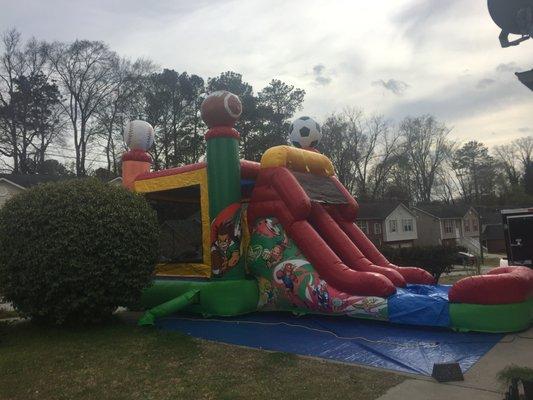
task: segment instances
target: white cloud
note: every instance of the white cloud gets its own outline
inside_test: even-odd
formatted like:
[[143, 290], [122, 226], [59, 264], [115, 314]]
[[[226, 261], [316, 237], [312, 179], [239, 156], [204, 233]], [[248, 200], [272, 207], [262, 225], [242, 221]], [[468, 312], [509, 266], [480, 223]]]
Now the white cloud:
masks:
[[[533, 96], [514, 76], [515, 66], [533, 67], [530, 57], [531, 43], [505, 49], [500, 48], [497, 37], [499, 30], [489, 17], [485, 1], [395, 0], [372, 2], [304, 0], [282, 1], [240, 0], [214, 1], [162, 0], [153, 3], [139, 0], [119, 1], [21, 0], [4, 4], [0, 16], [0, 27], [19, 27], [25, 37], [33, 36], [49, 40], [70, 40], [81, 38], [104, 40], [120, 53], [129, 57], [148, 57], [163, 67], [194, 73], [206, 78], [227, 70], [239, 72], [258, 91], [273, 78], [278, 78], [307, 91], [303, 113], [322, 117], [345, 106], [355, 106], [370, 112], [382, 113], [397, 120], [407, 115], [432, 113], [454, 128], [454, 134], [484, 141], [490, 126], [492, 141], [504, 140], [511, 133], [530, 125]], [[404, 95], [384, 95], [385, 91]], [[376, 84], [386, 90], [376, 91]]]
[[322, 64], [318, 64], [314, 66], [313, 67], [313, 73], [315, 81], [318, 85], [322, 85], [323, 86], [327, 85], [331, 82], [332, 78], [326, 73], [326, 67]]
[[476, 85], [476, 88], [481, 89], [485, 89], [496, 82], [494, 79], [488, 78], [482, 78], [484, 79], [480, 79]]
[[509, 72], [514, 72], [518, 70], [523, 69], [514, 62], [509, 62], [507, 63], [501, 63], [497, 65], [496, 70], [498, 72], [506, 73]]
[[372, 86], [379, 86], [384, 88], [389, 91], [390, 91], [396, 95], [400, 95], [401, 96], [409, 86], [408, 84], [402, 81], [390, 78], [389, 80], [385, 81], [382, 79], [372, 82]]

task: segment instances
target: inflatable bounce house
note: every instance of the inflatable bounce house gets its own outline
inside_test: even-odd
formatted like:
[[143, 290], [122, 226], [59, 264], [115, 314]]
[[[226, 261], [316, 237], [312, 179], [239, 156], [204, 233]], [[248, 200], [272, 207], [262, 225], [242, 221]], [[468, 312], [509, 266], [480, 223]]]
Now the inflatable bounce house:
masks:
[[321, 137], [320, 128], [311, 118], [301, 117], [291, 125], [291, 140], [294, 146], [277, 146], [267, 150], [259, 163], [239, 159], [239, 134], [233, 127], [243, 109], [238, 97], [225, 90], [208, 95], [201, 107], [201, 114], [209, 129], [205, 135], [208, 149], [205, 162], [151, 172], [151, 159], [147, 152], [153, 141], [153, 128], [144, 121], [133, 121], [125, 129], [125, 140], [130, 150], [123, 157], [123, 184], [131, 190], [143, 194], [156, 210], [161, 227], [160, 259], [153, 284], [143, 293], [142, 304], [148, 310], [138, 323], [151, 326], [156, 319], [182, 310], [207, 316], [233, 316], [262, 310], [342, 315], [406, 324], [447, 327], [462, 331], [509, 332], [529, 328], [533, 314], [533, 271], [525, 267], [495, 268], [486, 275], [464, 278], [452, 286], [436, 285], [432, 276], [421, 268], [397, 266], [389, 262], [355, 224], [359, 205], [336, 177], [331, 161], [315, 149]]

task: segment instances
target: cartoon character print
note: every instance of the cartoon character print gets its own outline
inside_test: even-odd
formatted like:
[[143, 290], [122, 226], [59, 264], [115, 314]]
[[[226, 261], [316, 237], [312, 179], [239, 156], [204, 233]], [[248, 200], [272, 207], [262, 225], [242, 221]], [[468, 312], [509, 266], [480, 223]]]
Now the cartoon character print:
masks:
[[266, 249], [263, 252], [263, 257], [266, 261], [267, 268], [271, 269], [282, 261], [284, 257], [284, 252], [288, 245], [288, 237], [284, 234], [282, 235], [284, 236], [283, 240], [279, 240], [270, 250]]
[[355, 296], [340, 291], [330, 285], [320, 277], [309, 262], [287, 236], [276, 218], [266, 218], [258, 221], [253, 227], [252, 236], [255, 232], [256, 242], [252, 242], [249, 248], [249, 260], [258, 262], [255, 272], [259, 280], [260, 296], [259, 307], [273, 307], [279, 309], [306, 309], [324, 313], [339, 314], [354, 316], [364, 316], [377, 319], [387, 319], [387, 300], [377, 297]]
[[267, 306], [273, 303], [275, 298], [275, 292], [274, 288], [269, 280], [262, 278], [260, 278], [258, 283], [260, 296], [259, 299], [258, 307], [262, 307]]
[[223, 275], [228, 270], [235, 266], [239, 262], [240, 256], [240, 227], [235, 224], [234, 220], [231, 218], [224, 221], [218, 228], [216, 234], [216, 239], [213, 243], [211, 249], [212, 270], [215, 277]]
[[305, 260], [295, 259], [289, 261], [285, 261], [275, 266], [272, 272], [274, 280], [273, 281], [276, 293], [276, 300], [286, 303], [291, 307], [302, 308], [307, 308], [307, 306], [304, 299], [300, 297], [299, 291], [301, 286], [306, 284], [304, 281], [309, 273], [304, 266], [308, 265]]
[[356, 301], [351, 304], [354, 310], [361, 310], [370, 315], [376, 315], [380, 314], [384, 307], [383, 299], [378, 298], [374, 297], [363, 297]]
[[282, 282], [285, 288], [288, 293], [293, 294], [294, 292], [295, 286], [298, 282], [298, 278], [295, 273], [296, 267], [293, 263], [285, 263], [282, 268], [276, 271], [276, 278]]
[[307, 288], [306, 293], [308, 308], [321, 310], [322, 311], [336, 312], [341, 311], [345, 304], [344, 301], [345, 294], [337, 291], [333, 288], [328, 286], [327, 282], [321, 280], [317, 273], [313, 273]]
[[337, 314], [341, 313], [351, 315], [366, 315], [380, 320], [386, 306], [386, 299], [376, 298], [378, 297], [355, 296], [342, 292], [330, 286], [320, 278], [318, 274], [315, 272], [311, 274], [305, 293], [306, 297], [305, 303], [308, 308]]
[[330, 295], [328, 291], [327, 283], [325, 281], [321, 281], [318, 285], [313, 288], [313, 292], [315, 295], [318, 301], [318, 306], [321, 308], [326, 310], [330, 308]]
[[264, 250], [263, 251], [263, 246], [259, 245], [253, 245], [251, 244], [248, 248], [248, 260], [252, 262], [257, 260], [261, 257], [262, 257]]
[[268, 238], [273, 238], [281, 234], [281, 229], [278, 220], [275, 218], [267, 218], [261, 220], [256, 223], [252, 230], [252, 234], [255, 233]]

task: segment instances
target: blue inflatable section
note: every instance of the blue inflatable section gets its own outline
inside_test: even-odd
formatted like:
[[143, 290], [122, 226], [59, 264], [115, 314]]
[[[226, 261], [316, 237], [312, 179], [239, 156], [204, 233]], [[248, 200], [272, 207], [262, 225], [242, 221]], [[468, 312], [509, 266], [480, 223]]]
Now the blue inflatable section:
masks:
[[458, 362], [464, 373], [504, 336], [497, 334], [469, 333], [458, 333], [438, 328], [425, 328], [393, 325], [389, 323], [343, 317], [306, 315], [301, 317], [280, 313], [257, 313], [241, 317], [212, 319], [205, 319], [197, 317], [172, 317], [159, 320], [157, 324], [160, 329], [180, 331], [195, 337], [227, 343], [275, 351], [286, 352], [357, 364], [362, 364], [397, 371], [430, 375], [434, 363]]
[[450, 323], [448, 293], [451, 286], [447, 285], [407, 285], [406, 288], [398, 288], [396, 293], [388, 298], [388, 313], [389, 321], [395, 323], [425, 326], [432, 326], [449, 327]]

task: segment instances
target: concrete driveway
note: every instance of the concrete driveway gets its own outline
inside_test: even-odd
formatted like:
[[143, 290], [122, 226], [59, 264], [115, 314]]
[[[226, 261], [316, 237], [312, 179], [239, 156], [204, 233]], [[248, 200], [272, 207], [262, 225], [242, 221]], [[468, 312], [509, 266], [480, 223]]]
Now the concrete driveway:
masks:
[[497, 373], [505, 367], [511, 364], [533, 368], [533, 327], [527, 331], [506, 336], [476, 363], [464, 376], [465, 380], [460, 382], [438, 383], [431, 378], [414, 376], [414, 379], [409, 379], [392, 388], [377, 400], [400, 400], [404, 399], [415, 400], [502, 400], [504, 389], [496, 379]]

